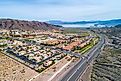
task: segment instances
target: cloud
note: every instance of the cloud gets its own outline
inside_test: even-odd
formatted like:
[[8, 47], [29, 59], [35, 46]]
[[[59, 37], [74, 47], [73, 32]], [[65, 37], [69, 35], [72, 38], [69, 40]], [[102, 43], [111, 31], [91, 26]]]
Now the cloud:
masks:
[[120, 10], [121, 4], [120, 6], [121, 0], [113, 1], [115, 0], [1, 0], [0, 7], [0, 12], [1, 10], [0, 16], [6, 18], [4, 17], [17, 18], [21, 19], [42, 20], [48, 20], [53, 19], [66, 20], [70, 21], [77, 20], [94, 20], [114, 18], [121, 18], [121, 8]]

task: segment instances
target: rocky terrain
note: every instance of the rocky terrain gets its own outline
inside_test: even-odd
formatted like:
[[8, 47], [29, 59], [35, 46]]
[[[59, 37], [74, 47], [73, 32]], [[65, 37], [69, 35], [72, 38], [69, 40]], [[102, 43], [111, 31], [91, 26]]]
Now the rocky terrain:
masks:
[[120, 42], [121, 38], [120, 39], [121, 35], [121, 25], [117, 25], [117, 26], [105, 29], [101, 29], [106, 36], [107, 34], [108, 40], [110, 40], [107, 44], [103, 50], [100, 54], [99, 56], [94, 62], [93, 68], [91, 76], [91, 81], [121, 81], [121, 40]]
[[96, 59], [94, 64], [91, 77], [91, 81], [121, 81], [121, 49], [116, 49], [108, 47], [105, 47], [104, 51], [102, 52], [100, 56]]
[[55, 30], [59, 29], [54, 25], [49, 24], [45, 22], [33, 21], [17, 20], [13, 19], [0, 19], [0, 29], [8, 29], [9, 30], [14, 29], [27, 30], [50, 30], [57, 29]]

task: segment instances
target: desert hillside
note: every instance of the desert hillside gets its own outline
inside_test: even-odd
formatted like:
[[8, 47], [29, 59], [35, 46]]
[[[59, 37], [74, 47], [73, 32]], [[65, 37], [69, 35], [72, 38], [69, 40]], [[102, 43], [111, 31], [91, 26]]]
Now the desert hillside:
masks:
[[0, 19], [0, 28], [3, 29], [10, 29], [8, 30], [14, 29], [27, 30], [48, 30], [59, 29], [55, 26], [44, 22], [34, 21], [28, 21], [22, 20], [8, 19]]

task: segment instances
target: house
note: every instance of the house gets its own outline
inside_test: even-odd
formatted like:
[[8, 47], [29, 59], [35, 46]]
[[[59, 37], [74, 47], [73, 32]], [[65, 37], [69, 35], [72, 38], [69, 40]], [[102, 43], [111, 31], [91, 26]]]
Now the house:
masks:
[[72, 49], [80, 44], [80, 41], [77, 41], [73, 42], [62, 48], [65, 50], [67, 50], [71, 51]]

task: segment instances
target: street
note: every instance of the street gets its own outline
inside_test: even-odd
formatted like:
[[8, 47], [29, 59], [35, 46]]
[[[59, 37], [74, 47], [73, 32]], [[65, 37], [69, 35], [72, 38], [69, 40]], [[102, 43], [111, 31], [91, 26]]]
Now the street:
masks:
[[70, 70], [72, 71], [70, 71], [63, 77], [61, 81], [77, 81], [81, 75], [85, 70], [88, 65], [94, 60], [94, 58], [98, 56], [100, 51], [101, 51], [101, 49], [105, 43], [105, 37], [102, 35], [100, 35], [100, 40], [97, 45], [96, 45], [90, 50], [89, 51], [88, 53], [87, 51], [87, 56], [85, 58], [81, 58], [79, 62]]

